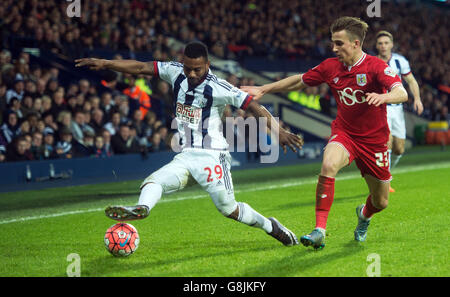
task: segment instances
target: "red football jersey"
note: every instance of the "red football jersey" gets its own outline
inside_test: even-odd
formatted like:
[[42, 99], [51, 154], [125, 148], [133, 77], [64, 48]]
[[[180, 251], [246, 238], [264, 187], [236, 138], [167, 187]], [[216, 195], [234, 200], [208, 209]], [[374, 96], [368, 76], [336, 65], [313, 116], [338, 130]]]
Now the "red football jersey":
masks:
[[304, 83], [309, 86], [315, 86], [323, 83], [327, 83], [331, 89], [337, 103], [337, 115], [332, 124], [332, 128], [342, 129], [356, 140], [368, 144], [383, 144], [387, 143], [389, 135], [389, 128], [387, 122], [386, 105], [383, 104], [377, 107], [367, 104], [365, 94], [373, 92], [380, 94], [385, 93], [395, 87], [402, 84], [400, 79], [396, 74], [385, 62], [378, 58], [364, 53], [360, 59], [352, 66], [346, 66], [336, 58], [329, 58], [324, 61], [304, 74], [302, 78]]

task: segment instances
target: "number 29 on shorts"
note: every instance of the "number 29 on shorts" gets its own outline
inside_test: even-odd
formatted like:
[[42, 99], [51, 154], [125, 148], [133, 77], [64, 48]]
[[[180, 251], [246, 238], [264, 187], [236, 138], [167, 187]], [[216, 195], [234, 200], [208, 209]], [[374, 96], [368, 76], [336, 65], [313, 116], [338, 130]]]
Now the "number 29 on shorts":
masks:
[[[216, 175], [217, 179], [221, 179], [223, 175], [222, 167], [220, 165], [216, 165], [214, 168], [214, 172]], [[214, 180], [212, 176], [213, 174], [213, 170], [209, 167], [205, 167], [204, 170], [208, 172], [207, 182], [212, 182]]]

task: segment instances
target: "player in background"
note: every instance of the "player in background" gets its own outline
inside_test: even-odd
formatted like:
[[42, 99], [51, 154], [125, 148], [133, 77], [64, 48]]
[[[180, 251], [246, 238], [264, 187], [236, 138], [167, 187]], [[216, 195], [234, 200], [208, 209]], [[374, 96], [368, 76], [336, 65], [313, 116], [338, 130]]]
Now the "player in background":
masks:
[[183, 150], [176, 155], [172, 161], [147, 177], [140, 186], [140, 196], [137, 206], [110, 206], [105, 209], [105, 214], [110, 218], [122, 221], [146, 218], [152, 209], [160, 199], [162, 195], [180, 190], [195, 181], [207, 191], [216, 207], [224, 216], [254, 227], [258, 227], [287, 246], [298, 244], [297, 236], [274, 218], [265, 218], [245, 202], [236, 202], [230, 170], [231, 166], [231, 157], [228, 151], [228, 145], [220, 129], [222, 115], [226, 105], [230, 104], [238, 108], [249, 109], [257, 118], [264, 117], [268, 120], [268, 128], [277, 134], [279, 143], [286, 153], [288, 145], [294, 152], [303, 145], [303, 139], [281, 128], [269, 112], [262, 106], [253, 100], [251, 96], [214, 75], [209, 68], [210, 64], [206, 45], [199, 42], [192, 42], [185, 47], [183, 64], [175, 62], [162, 62], [158, 61], [142, 62], [131, 60], [108, 60], [89, 58], [75, 60], [77, 67], [87, 66], [94, 70], [107, 69], [124, 73], [157, 76], [172, 85], [176, 102], [176, 122]]
[[287, 92], [327, 83], [332, 91], [337, 103], [337, 115], [331, 126], [332, 132], [324, 151], [321, 169], [316, 189], [316, 204], [315, 209], [316, 225], [313, 231], [300, 239], [303, 245], [322, 249], [325, 245], [326, 223], [334, 199], [335, 179], [338, 172], [354, 160], [367, 184], [369, 192], [366, 202], [356, 208], [358, 223], [354, 233], [355, 240], [362, 241], [366, 240], [367, 229], [373, 215], [387, 208], [391, 176], [388, 165], [387, 152], [387, 144], [389, 137], [389, 130], [386, 117], [386, 104], [406, 102], [408, 94], [403, 87], [400, 79], [390, 67], [380, 59], [363, 53], [362, 46], [368, 27], [366, 23], [355, 17], [343, 17], [336, 20], [330, 28], [334, 54], [338, 57], [327, 59], [306, 73], [294, 75], [273, 83], [260, 86], [244, 86], [240, 88], [254, 96], [255, 101], [267, 93]]
[[[423, 111], [423, 105], [421, 101], [419, 86], [414, 76], [411, 71], [409, 62], [405, 57], [397, 53], [391, 52], [394, 45], [392, 34], [386, 31], [379, 31], [376, 36], [376, 46], [378, 53], [378, 57], [387, 63], [403, 80], [407, 82], [409, 89], [413, 96], [414, 100], [413, 107], [419, 116]], [[403, 108], [403, 104], [387, 104], [387, 118], [389, 127], [391, 131], [388, 144], [390, 169], [391, 170], [395, 167], [401, 158], [405, 150], [406, 128], [404, 113]], [[395, 190], [390, 186], [390, 192], [395, 192]], [[392, 156], [391, 158], [392, 152], [395, 156], [391, 162]]]

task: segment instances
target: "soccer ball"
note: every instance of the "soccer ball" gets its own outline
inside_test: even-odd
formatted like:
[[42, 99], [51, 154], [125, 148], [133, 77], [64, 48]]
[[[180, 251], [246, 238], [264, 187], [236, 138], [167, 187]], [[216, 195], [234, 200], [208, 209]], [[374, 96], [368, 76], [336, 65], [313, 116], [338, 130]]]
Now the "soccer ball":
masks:
[[135, 252], [138, 247], [139, 243], [139, 235], [135, 227], [130, 224], [124, 223], [117, 223], [109, 228], [106, 232], [104, 239], [105, 247], [112, 255], [120, 257], [125, 257], [130, 255]]

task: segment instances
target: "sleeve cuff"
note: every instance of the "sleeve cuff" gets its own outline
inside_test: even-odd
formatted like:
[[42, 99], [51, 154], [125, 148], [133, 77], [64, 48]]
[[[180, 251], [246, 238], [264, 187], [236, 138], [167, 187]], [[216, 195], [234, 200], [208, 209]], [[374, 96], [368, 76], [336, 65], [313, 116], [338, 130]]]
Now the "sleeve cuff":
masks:
[[246, 110], [246, 109], [250, 103], [253, 99], [253, 96], [247, 95], [247, 96], [242, 104], [240, 108], [244, 110]]
[[394, 85], [393, 83], [389, 89], [390, 92], [393, 88], [394, 88], [398, 86], [402, 86], [402, 83], [400, 82], [395, 82]]
[[157, 77], [159, 77], [159, 74], [158, 65], [157, 61], [153, 61], [154, 71], [155, 74], [153, 74]]

